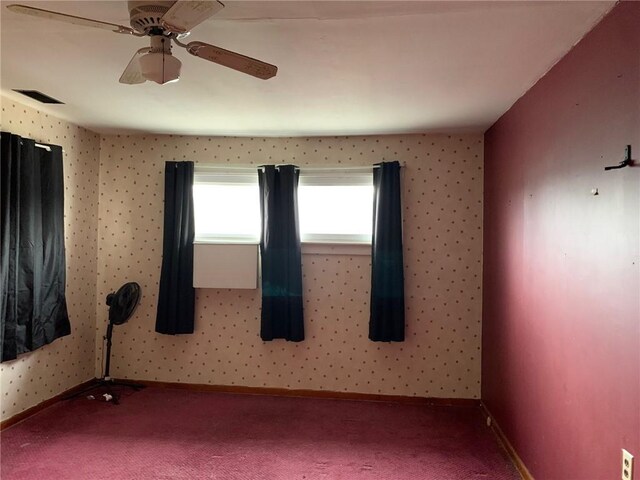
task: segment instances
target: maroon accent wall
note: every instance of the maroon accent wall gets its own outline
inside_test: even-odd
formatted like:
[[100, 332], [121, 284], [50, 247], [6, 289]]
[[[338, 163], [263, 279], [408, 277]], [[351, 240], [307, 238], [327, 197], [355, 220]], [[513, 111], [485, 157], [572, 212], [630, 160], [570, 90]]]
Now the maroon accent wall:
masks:
[[629, 450], [637, 457], [635, 479], [640, 479], [640, 166], [605, 172], [602, 167], [622, 161], [625, 145], [632, 144], [633, 158], [640, 160], [640, 2], [622, 2], [495, 124], [485, 135], [484, 274], [482, 398], [534, 477], [539, 480], [588, 480], [621, 478], [621, 447]]

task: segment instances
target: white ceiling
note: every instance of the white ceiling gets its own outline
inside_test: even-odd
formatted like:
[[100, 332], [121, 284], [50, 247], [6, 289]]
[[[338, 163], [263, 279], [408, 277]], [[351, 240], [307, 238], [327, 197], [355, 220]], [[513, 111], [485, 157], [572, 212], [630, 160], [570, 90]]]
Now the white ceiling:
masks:
[[[278, 75], [266, 82], [202, 60], [175, 46], [174, 54], [184, 63], [180, 82], [161, 86], [150, 82], [140, 85], [121, 85], [117, 80], [135, 50], [148, 45], [148, 38], [139, 38], [16, 14], [4, 7], [16, 2], [128, 26], [128, 13], [125, 1], [1, 1], [1, 91], [6, 96], [101, 133], [142, 132], [209, 135], [290, 136], [404, 133], [438, 131], [483, 131], [493, 123], [556, 62], [615, 4], [610, 1], [511, 2], [285, 1], [226, 1], [226, 9], [194, 29], [188, 41], [199, 39], [279, 66]], [[44, 106], [10, 91], [15, 88], [35, 89], [67, 103], [61, 106]]]

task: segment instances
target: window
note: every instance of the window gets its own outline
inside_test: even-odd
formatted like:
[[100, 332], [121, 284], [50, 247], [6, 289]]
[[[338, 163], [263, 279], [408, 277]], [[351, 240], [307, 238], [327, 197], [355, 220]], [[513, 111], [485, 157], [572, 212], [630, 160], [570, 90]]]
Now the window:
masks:
[[231, 170], [208, 170], [204, 167], [196, 167], [193, 187], [195, 224], [195, 242], [224, 243], [259, 243], [261, 229], [259, 192], [257, 171], [239, 170], [235, 172]]
[[298, 191], [299, 215], [301, 238], [302, 242], [333, 243], [371, 243], [373, 208], [373, 180], [371, 171], [367, 172], [305, 169], [301, 171]]
[[[372, 169], [366, 168], [349, 170], [305, 169], [301, 170], [298, 192], [298, 200], [301, 241], [307, 243], [343, 243], [370, 244], [372, 233], [373, 183]], [[246, 169], [233, 169], [211, 168], [196, 166], [193, 192], [195, 205], [196, 243], [258, 243], [260, 238], [260, 203], [257, 171]]]

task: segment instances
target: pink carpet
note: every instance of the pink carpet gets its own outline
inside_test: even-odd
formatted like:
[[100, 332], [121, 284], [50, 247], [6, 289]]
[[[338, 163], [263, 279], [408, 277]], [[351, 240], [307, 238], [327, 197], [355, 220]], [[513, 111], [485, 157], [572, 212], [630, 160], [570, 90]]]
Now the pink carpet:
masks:
[[115, 480], [138, 479], [240, 479], [288, 480], [339, 479], [351, 480], [406, 479], [453, 480], [474, 479], [515, 480], [520, 478], [500, 449], [477, 408], [459, 407], [431, 407], [369, 402], [205, 393], [170, 389], [148, 388], [138, 392], [125, 393], [119, 406], [81, 398], [59, 403], [1, 433], [1, 480], [46, 479], [104, 479]]

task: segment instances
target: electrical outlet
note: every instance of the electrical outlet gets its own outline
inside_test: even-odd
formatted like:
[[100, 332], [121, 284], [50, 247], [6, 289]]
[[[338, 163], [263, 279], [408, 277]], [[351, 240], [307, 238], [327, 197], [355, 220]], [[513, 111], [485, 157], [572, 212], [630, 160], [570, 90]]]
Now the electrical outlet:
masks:
[[621, 480], [633, 480], [633, 461], [634, 457], [631, 453], [624, 449], [622, 449], [622, 473]]

